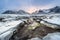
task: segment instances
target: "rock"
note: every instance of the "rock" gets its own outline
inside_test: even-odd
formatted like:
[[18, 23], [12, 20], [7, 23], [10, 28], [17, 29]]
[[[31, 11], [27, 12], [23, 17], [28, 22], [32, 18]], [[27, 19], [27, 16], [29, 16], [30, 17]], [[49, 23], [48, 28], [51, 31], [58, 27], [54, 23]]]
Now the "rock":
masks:
[[42, 39], [44, 40], [60, 40], [60, 32], [56, 32], [58, 33], [50, 33], [46, 36]]
[[3, 21], [4, 18], [0, 18], [0, 21]]
[[40, 24], [36, 22], [33, 22], [33, 23], [29, 25], [28, 29], [33, 30], [38, 27], [40, 26]]
[[42, 40], [40, 38], [36, 37], [34, 38], [28, 39], [31, 40]]

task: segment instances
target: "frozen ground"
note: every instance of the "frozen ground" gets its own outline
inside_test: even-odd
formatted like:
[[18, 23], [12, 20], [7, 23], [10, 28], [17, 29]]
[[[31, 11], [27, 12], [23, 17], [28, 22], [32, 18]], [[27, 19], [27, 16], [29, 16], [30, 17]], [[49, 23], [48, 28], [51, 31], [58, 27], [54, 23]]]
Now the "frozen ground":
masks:
[[[4, 17], [5, 19], [4, 20], [6, 20], [6, 22], [0, 22], [0, 35], [2, 33], [5, 31], [16, 26], [15, 26], [21, 22], [21, 20], [15, 20], [17, 17], [20, 17], [20, 15], [13, 14], [11, 15], [11, 14], [4, 14], [4, 15], [1, 14], [0, 17]], [[48, 16], [48, 14], [46, 16], [49, 17], [49, 18], [42, 19], [50, 23], [57, 24], [60, 25], [60, 15], [59, 14], [56, 14], [54, 15], [52, 14]], [[26, 15], [23, 15], [26, 16]], [[52, 16], [52, 17], [51, 16]], [[51, 17], [51, 18], [50, 17]]]
[[13, 21], [7, 22], [3, 23], [5, 22], [1, 23], [0, 21], [0, 34], [1, 34], [7, 31], [12, 30], [13, 30], [13, 28], [17, 27], [17, 25], [23, 21], [20, 20], [18, 21]]
[[[13, 29], [17, 27], [17, 25], [23, 21], [25, 20], [23, 19], [17, 19], [23, 16], [27, 16], [28, 17], [32, 15], [21, 15], [11, 14], [13, 15], [9, 14], [3, 14], [5, 15], [0, 15], [0, 18], [4, 18], [3, 21], [0, 21], [0, 37], [4, 36], [5, 35], [6, 37], [7, 34], [11, 34], [11, 31], [13, 31]], [[45, 14], [43, 15], [36, 15], [39, 16], [46, 16], [48, 17], [42, 20], [44, 20], [50, 23], [56, 24], [60, 25], [60, 14], [50, 14], [52, 15], [46, 14], [48, 15]], [[3, 35], [2, 36], [2, 34], [3, 34]]]
[[57, 33], [50, 33], [46, 36], [42, 39], [44, 40], [60, 40], [60, 32], [55, 32]]
[[49, 18], [42, 19], [50, 23], [60, 25], [60, 15], [53, 15], [52, 16], [48, 16]]
[[15, 31], [17, 27], [22, 21], [23, 20], [18, 20], [15, 18], [19, 16], [16, 15], [1, 15], [0, 19], [1, 18], [5, 18], [1, 21], [0, 22], [0, 39], [3, 40], [7, 40], [13, 35], [13, 31]]

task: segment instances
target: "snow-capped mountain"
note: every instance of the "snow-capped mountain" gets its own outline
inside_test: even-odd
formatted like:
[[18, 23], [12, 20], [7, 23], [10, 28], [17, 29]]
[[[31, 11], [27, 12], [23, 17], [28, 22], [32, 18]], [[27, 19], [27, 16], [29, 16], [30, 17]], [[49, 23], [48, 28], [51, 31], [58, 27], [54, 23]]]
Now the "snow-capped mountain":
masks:
[[[60, 13], [60, 6], [55, 6], [57, 7], [50, 8], [50, 9], [38, 10], [32, 13], [33, 14], [44, 14], [51, 13], [49, 14], [56, 13]], [[1, 14], [29, 14], [29, 13], [24, 11], [24, 10], [15, 11], [9, 10], [6, 11]]]
[[56, 13], [60, 13], [60, 6], [57, 6], [49, 9], [39, 10], [32, 13], [34, 14], [46, 14], [51, 13], [49, 14]]
[[2, 13], [3, 14], [16, 14], [17, 12], [16, 11], [8, 10]]
[[22, 10], [16, 11], [8, 10], [2, 13], [3, 14], [29, 14], [29, 13]]
[[28, 14], [30, 13], [23, 11], [25, 10], [20, 10], [16, 12], [18, 13], [16, 14]]
[[50, 10], [49, 13], [53, 12], [54, 13], [60, 13], [60, 6], [56, 6], [56, 7], [49, 9]]
[[33, 14], [45, 14], [47, 13], [42, 10], [39, 10], [32, 13]]

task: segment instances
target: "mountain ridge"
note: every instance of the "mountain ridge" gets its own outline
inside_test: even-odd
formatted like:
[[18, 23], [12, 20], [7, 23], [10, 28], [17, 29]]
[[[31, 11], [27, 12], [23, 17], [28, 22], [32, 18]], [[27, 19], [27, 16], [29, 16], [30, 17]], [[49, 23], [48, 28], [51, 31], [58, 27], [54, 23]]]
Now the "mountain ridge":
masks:
[[[55, 7], [48, 9], [42, 10], [38, 10], [32, 13], [33, 14], [43, 14], [54, 13], [60, 13], [60, 6], [55, 6]], [[31, 14], [23, 10], [14, 11], [12, 10], [7, 10], [1, 14]]]

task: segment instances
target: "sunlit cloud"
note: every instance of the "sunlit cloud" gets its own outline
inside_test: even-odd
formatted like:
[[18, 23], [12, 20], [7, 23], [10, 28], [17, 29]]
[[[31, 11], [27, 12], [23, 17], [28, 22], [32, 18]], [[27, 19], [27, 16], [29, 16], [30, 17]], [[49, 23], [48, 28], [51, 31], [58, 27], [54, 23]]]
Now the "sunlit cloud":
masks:
[[27, 9], [27, 12], [31, 13], [37, 10], [39, 10], [35, 7], [31, 7]]

